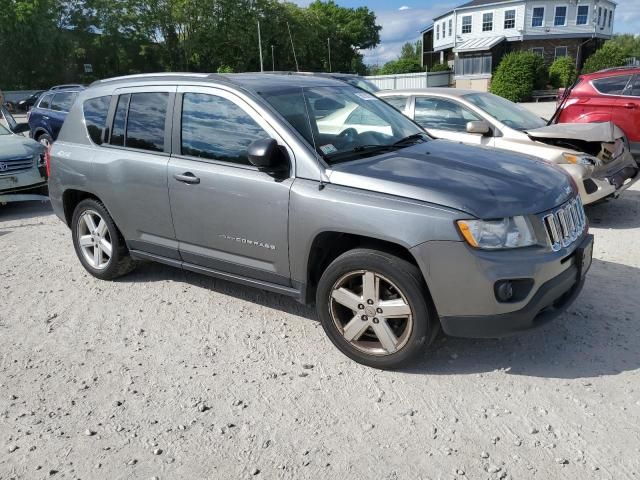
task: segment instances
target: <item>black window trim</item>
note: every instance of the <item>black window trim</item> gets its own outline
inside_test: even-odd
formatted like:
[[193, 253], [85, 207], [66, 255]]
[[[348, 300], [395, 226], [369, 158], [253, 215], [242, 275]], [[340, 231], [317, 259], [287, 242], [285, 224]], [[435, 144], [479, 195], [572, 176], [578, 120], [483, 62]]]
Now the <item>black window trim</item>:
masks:
[[[110, 94], [103, 94], [89, 97], [82, 99], [82, 108], [81, 106], [83, 122], [87, 136], [90, 142], [94, 146], [102, 146], [105, 142], [105, 138], [108, 138], [108, 133], [110, 130], [109, 118], [110, 118], [112, 104], [114, 95]], [[85, 109], [86, 102], [105, 97], [109, 97], [110, 99], [109, 107], [107, 109], [107, 115], [105, 118], [105, 126], [101, 130], [100, 138], [101, 140], [101, 145], [94, 142], [89, 133], [87, 124], [86, 120]]]
[[[140, 87], [124, 88], [113, 91], [110, 95], [112, 96], [103, 139], [103, 143], [99, 147], [121, 150], [154, 155], [167, 156], [171, 156], [172, 144], [172, 130], [175, 106], [176, 94], [176, 86], [155, 86], [153, 87]], [[125, 119], [125, 146], [114, 145], [110, 144], [113, 131], [113, 124], [118, 101], [121, 95], [132, 95], [137, 93], [164, 93], [168, 94], [167, 105], [167, 112], [165, 117], [164, 138], [164, 146], [163, 151], [152, 151], [144, 149], [134, 148], [126, 146], [126, 136], [130, 102], [132, 97], [129, 97]]]

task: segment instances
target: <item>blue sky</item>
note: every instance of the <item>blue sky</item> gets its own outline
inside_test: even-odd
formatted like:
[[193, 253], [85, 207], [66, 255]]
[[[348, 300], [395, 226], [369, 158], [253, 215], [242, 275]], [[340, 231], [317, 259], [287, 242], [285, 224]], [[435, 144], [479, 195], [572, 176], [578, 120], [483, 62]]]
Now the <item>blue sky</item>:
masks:
[[[378, 23], [383, 27], [381, 34], [381, 43], [376, 49], [363, 52], [365, 56], [365, 62], [369, 64], [380, 64], [398, 57], [402, 44], [408, 41], [414, 41], [420, 38], [419, 31], [430, 23], [433, 17], [467, 1], [465, 0], [454, 1], [446, 0], [424, 0], [420, 1], [414, 0], [387, 1], [381, 0], [336, 0], [341, 6], [352, 7], [366, 6], [375, 11]], [[640, 0], [618, 0], [615, 19], [614, 29], [616, 33], [631, 33], [640, 34]], [[309, 0], [294, 0], [301, 5], [309, 4]]]

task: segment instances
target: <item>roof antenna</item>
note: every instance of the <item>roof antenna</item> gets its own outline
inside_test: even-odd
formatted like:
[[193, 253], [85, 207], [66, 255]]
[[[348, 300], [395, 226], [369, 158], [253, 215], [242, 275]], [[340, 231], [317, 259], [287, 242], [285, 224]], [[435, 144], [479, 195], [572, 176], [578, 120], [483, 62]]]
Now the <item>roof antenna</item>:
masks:
[[291, 33], [289, 22], [287, 22], [288, 31], [293, 52], [295, 64], [296, 66], [296, 71], [299, 72], [299, 68], [296, 55], [295, 49]]

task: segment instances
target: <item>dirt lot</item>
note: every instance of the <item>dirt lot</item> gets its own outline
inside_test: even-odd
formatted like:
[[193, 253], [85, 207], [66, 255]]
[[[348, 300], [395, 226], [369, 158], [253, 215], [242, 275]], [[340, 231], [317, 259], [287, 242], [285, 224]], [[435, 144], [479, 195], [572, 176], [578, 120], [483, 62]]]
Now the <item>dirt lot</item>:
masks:
[[0, 206], [0, 479], [78, 478], [87, 479], [375, 478], [379, 479], [504, 478], [639, 479], [640, 471], [640, 187], [633, 188], [621, 199], [587, 209], [596, 239], [595, 261], [582, 295], [564, 316], [542, 329], [502, 340], [440, 339], [416, 366], [404, 372], [381, 372], [353, 364], [328, 342], [311, 309], [283, 297], [154, 264], [141, 265], [132, 275], [113, 283], [98, 281], [84, 272], [74, 254], [69, 232], [44, 203]]

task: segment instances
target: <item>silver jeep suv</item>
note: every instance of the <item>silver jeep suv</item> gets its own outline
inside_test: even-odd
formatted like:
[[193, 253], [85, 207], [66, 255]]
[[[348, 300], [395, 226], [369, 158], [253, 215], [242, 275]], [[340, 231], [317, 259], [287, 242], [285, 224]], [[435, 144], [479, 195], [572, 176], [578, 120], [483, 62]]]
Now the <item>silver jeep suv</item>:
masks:
[[150, 260], [291, 296], [304, 303], [314, 303], [327, 336], [346, 355], [363, 364], [385, 369], [403, 365], [431, 342], [440, 328], [452, 336], [493, 337], [528, 329], [552, 319], [578, 296], [591, 261], [592, 241], [577, 190], [570, 178], [556, 167], [527, 156], [430, 138], [418, 125], [372, 94], [330, 78], [257, 74], [218, 75], [196, 74], [153, 74], [101, 80], [79, 94], [50, 153], [50, 197], [57, 215], [70, 227], [76, 252], [86, 270], [100, 279], [113, 279], [130, 271], [138, 260]]

